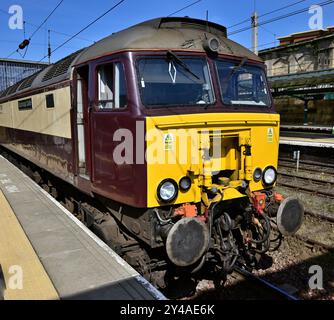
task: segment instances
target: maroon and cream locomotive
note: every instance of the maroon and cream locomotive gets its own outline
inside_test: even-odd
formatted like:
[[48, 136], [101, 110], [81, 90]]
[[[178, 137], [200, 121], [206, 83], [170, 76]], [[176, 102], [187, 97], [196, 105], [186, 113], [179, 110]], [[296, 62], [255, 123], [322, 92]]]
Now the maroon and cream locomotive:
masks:
[[273, 190], [277, 177], [279, 130], [280, 120], [274, 108], [263, 63], [259, 57], [240, 45], [228, 39], [225, 27], [211, 22], [187, 18], [161, 18], [142, 23], [112, 35], [51, 65], [5, 90], [0, 96], [0, 138], [3, 149], [21, 163], [22, 167], [132, 265], [163, 288], [166, 271], [170, 276], [194, 275], [206, 265], [218, 277], [232, 271], [235, 264], [255, 266], [257, 258], [269, 250], [271, 243], [272, 225], [273, 221], [281, 234], [290, 235], [298, 231], [303, 219], [303, 207], [297, 199], [285, 199]]

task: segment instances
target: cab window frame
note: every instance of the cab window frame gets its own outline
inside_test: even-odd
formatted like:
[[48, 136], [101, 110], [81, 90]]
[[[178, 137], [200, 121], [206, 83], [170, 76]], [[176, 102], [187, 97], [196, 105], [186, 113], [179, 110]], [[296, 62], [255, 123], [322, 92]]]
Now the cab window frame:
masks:
[[213, 101], [209, 104], [173, 104], [167, 105], [161, 104], [151, 105], [145, 104], [143, 97], [140, 75], [139, 62], [144, 59], [161, 59], [166, 58], [167, 53], [162, 53], [154, 54], [153, 52], [149, 52], [146, 54], [138, 54], [134, 60], [134, 68], [136, 79], [136, 84], [141, 104], [146, 110], [156, 110], [176, 108], [185, 108], [183, 109], [197, 108], [205, 110], [209, 108], [217, 106], [218, 99], [215, 87], [215, 76], [214, 71], [211, 66], [210, 58], [203, 54], [198, 54], [173, 51], [179, 58], [184, 59], [200, 59], [204, 60], [207, 67], [208, 75], [210, 82], [213, 97]]
[[[128, 110], [129, 106], [129, 96], [128, 85], [127, 81], [125, 63], [121, 60], [114, 60], [106, 62], [102, 62], [96, 65], [94, 69], [95, 69], [94, 75], [95, 87], [96, 87], [94, 101], [95, 99], [94, 109], [98, 112], [120, 112]], [[112, 68], [112, 88], [113, 100], [100, 100], [100, 69], [103, 67], [108, 67], [108, 66]], [[116, 69], [116, 65], [120, 65], [120, 77], [123, 81], [125, 95], [126, 101], [125, 105], [117, 108], [115, 106], [115, 94], [116, 84], [115, 79]], [[102, 101], [113, 103], [113, 108], [100, 108]], [[121, 85], [118, 89], [119, 91], [119, 98], [121, 97], [120, 92]]]
[[240, 65], [241, 60], [231, 59], [221, 57], [212, 60], [214, 67], [215, 71], [215, 75], [217, 82], [218, 90], [220, 98], [224, 107], [228, 109], [239, 109], [252, 111], [252, 109], [261, 110], [261, 112], [265, 112], [269, 111], [273, 109], [273, 100], [271, 92], [271, 89], [266, 71], [266, 67], [264, 64], [256, 63], [252, 61], [247, 61], [246, 66], [258, 68], [263, 71], [264, 77], [263, 76], [264, 83], [268, 91], [268, 105], [262, 105], [264, 106], [259, 105], [249, 104], [230, 104], [226, 103], [222, 89], [219, 74], [218, 66], [218, 62], [233, 64], [237, 67], [239, 63]]

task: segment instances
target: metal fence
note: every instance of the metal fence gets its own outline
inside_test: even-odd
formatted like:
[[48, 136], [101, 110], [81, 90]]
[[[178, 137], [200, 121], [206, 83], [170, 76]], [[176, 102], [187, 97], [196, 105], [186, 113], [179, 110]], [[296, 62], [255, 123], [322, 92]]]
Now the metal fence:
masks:
[[48, 64], [44, 64], [25, 61], [0, 59], [0, 92], [13, 85], [24, 78], [25, 78], [46, 67]]

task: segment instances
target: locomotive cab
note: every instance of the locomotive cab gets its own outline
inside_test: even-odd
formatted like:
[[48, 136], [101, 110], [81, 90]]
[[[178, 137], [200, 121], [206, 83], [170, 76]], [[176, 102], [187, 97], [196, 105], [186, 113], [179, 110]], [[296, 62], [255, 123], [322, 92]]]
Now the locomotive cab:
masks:
[[[279, 233], [285, 235], [294, 234], [299, 228], [303, 219], [303, 208], [297, 199], [285, 199], [274, 191], [277, 175], [280, 119], [274, 108], [263, 62], [255, 55], [226, 37], [226, 28], [210, 22], [186, 18], [165, 18], [146, 22], [110, 37], [110, 43], [118, 45], [122, 40], [127, 49], [99, 58], [87, 64], [90, 70], [86, 75], [88, 96], [78, 100], [87, 101], [89, 138], [81, 132], [81, 140], [90, 141], [91, 150], [81, 151], [89, 160], [85, 168], [81, 168], [92, 182], [92, 192], [102, 198], [114, 216], [131, 234], [134, 238], [144, 242], [152, 249], [162, 249], [166, 257], [165, 262], [172, 268], [196, 272], [206, 263], [211, 263], [223, 273], [229, 273], [237, 263], [254, 265], [255, 257], [268, 251], [271, 245], [272, 224], [276, 225]], [[108, 43], [107, 39], [95, 45], [94, 55], [99, 56]], [[138, 263], [138, 255], [128, 254], [129, 263]], [[145, 261], [152, 261], [145, 254], [141, 259]], [[86, 67], [82, 64], [78, 64], [77, 70]], [[116, 207], [115, 201], [126, 206]]]
[[[296, 233], [300, 226], [303, 218], [303, 208], [297, 199], [283, 200], [282, 196], [273, 191], [277, 178], [277, 169], [279, 134], [279, 116], [273, 112], [272, 101], [263, 65], [249, 61], [245, 58], [233, 60], [227, 57], [196, 55], [166, 52], [167, 58], [159, 55], [138, 58], [137, 77], [143, 103], [155, 116], [146, 118], [147, 137], [148, 197], [148, 206], [162, 209], [154, 209], [160, 234], [165, 240], [168, 257], [176, 266], [198, 268], [209, 256], [221, 259], [224, 272], [230, 272], [237, 261], [250, 259], [252, 253], [265, 253], [270, 247], [271, 219], [276, 223], [280, 232], [285, 235]], [[160, 151], [155, 147], [158, 142]], [[243, 252], [248, 253], [241, 258]]]

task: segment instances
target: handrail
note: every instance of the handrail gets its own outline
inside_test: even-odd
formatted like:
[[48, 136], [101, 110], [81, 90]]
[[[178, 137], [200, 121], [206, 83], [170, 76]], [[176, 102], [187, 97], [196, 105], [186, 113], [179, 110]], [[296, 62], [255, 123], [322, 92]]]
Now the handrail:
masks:
[[6, 287], [5, 279], [4, 276], [1, 264], [0, 265], [0, 300], [4, 300], [4, 294]]

